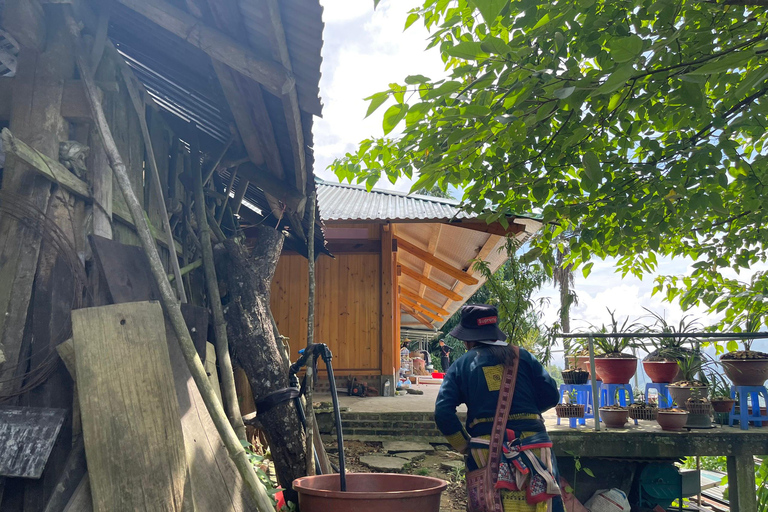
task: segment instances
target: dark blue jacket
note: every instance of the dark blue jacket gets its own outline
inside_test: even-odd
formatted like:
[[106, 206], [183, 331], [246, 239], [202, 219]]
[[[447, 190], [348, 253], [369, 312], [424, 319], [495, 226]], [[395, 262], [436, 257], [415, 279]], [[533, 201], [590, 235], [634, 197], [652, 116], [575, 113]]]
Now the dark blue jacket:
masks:
[[[445, 376], [439, 392], [435, 407], [435, 420], [439, 430], [457, 450], [464, 451], [469, 438], [490, 434], [499, 396], [499, 389], [504, 367], [484, 348], [475, 347], [453, 363]], [[515, 390], [507, 428], [519, 431], [544, 431], [544, 424], [540, 417], [541, 413], [557, 405], [559, 398], [558, 386], [538, 361], [525, 349], [519, 348], [520, 359]], [[468, 411], [465, 430], [456, 414], [456, 408], [463, 403], [467, 404]]]

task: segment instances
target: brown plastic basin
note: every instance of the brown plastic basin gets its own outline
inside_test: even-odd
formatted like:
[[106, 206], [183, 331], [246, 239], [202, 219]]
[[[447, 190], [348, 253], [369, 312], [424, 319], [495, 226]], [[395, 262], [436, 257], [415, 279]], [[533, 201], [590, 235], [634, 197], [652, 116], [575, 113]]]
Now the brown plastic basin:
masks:
[[347, 473], [346, 478], [347, 492], [340, 492], [339, 474], [303, 477], [293, 481], [293, 489], [299, 493], [299, 508], [304, 512], [391, 512], [395, 510], [399, 512], [439, 512], [441, 493], [447, 488], [447, 482], [436, 478], [412, 475], [380, 473]]

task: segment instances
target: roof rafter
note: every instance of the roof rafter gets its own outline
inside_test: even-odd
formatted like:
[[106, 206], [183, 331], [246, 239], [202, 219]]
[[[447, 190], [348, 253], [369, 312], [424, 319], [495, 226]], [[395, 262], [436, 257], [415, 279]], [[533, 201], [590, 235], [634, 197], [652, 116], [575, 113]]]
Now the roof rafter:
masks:
[[402, 274], [411, 278], [419, 282], [449, 298], [449, 300], [459, 301], [463, 300], [459, 294], [432, 280], [424, 277], [421, 273], [414, 270], [400, 262], [401, 270]]
[[432, 310], [432, 311], [441, 316], [448, 316], [451, 314], [446, 310], [444, 309], [425, 298], [412, 291], [407, 288], [401, 287], [400, 292], [401, 295], [422, 306]]
[[443, 318], [433, 313], [427, 309], [421, 306], [414, 301], [411, 300], [406, 297], [401, 296], [400, 298], [401, 304], [403, 304], [422, 314], [436, 322], [442, 322]]
[[479, 283], [478, 279], [461, 269], [456, 268], [451, 264], [442, 260], [398, 236], [398, 247], [425, 262], [430, 264], [434, 267], [463, 283], [469, 285], [474, 285]]
[[401, 303], [401, 310], [407, 313], [420, 323], [425, 326], [432, 330], [435, 330], [435, 327], [425, 318], [408, 306]]

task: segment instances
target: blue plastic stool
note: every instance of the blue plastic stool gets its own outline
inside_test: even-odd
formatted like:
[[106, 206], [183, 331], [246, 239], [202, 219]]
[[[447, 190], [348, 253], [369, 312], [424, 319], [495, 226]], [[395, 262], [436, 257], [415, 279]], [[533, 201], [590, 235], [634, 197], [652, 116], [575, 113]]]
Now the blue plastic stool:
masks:
[[[729, 415], [729, 426], [733, 426], [734, 421], [738, 419], [741, 430], [748, 430], [750, 421], [754, 422], [755, 426], [761, 427], [763, 421], [768, 422], [768, 415], [761, 415], [760, 404], [760, 397], [761, 395], [768, 404], [768, 390], [763, 386], [731, 386], [731, 397], [735, 399], [738, 392], [739, 400], [739, 414], [737, 415], [734, 407]], [[752, 410], [750, 415], [749, 405], [751, 401]]]
[[645, 398], [647, 403], [649, 399], [649, 391], [653, 389], [657, 390], [659, 398], [658, 408], [667, 408], [672, 407], [673, 400], [669, 392], [668, 387], [669, 383], [651, 383], [646, 383], [645, 392]]
[[[576, 391], [577, 395], [576, 404], [585, 406], [585, 416], [582, 418], [569, 418], [569, 425], [571, 428], [575, 428], [578, 420], [578, 424], [585, 425], [585, 420], [590, 419], [594, 417], [592, 410], [592, 388], [591, 384], [576, 385], [572, 384], [561, 384], [559, 390], [561, 400], [565, 392], [569, 393], [572, 391]], [[560, 425], [561, 418], [557, 417], [557, 425]]]
[[[628, 384], [605, 384], [605, 383], [600, 386], [600, 407], [604, 407], [607, 405], [616, 405], [616, 392], [619, 391], [619, 404], [623, 407], [627, 407], [627, 395], [629, 395], [629, 403], [631, 404], [635, 403], [635, 398], [632, 392], [632, 386]], [[638, 420], [634, 420], [636, 426]]]

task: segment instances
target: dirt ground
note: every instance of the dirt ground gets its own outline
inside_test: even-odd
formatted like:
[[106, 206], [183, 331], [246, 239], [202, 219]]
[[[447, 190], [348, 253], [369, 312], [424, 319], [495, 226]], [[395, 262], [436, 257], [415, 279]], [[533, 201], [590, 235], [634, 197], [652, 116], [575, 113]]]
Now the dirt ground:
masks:
[[[404, 473], [440, 478], [448, 482], [448, 487], [442, 495], [440, 508], [441, 512], [462, 512], [466, 510], [466, 495], [464, 475], [464, 471], [444, 470], [441, 466], [441, 462], [462, 460], [462, 455], [442, 445], [437, 445], [436, 451], [425, 455], [423, 459], [413, 461], [404, 469]], [[386, 455], [382, 450], [381, 443], [373, 442], [344, 441], [346, 470], [350, 472], [371, 472], [371, 470], [359, 462], [359, 456], [379, 453]], [[338, 465], [338, 451], [335, 443], [326, 443], [326, 449], [332, 462]]]

